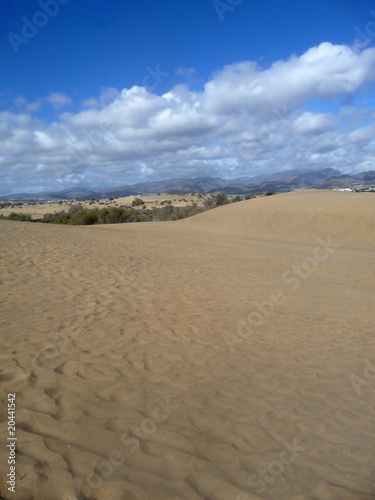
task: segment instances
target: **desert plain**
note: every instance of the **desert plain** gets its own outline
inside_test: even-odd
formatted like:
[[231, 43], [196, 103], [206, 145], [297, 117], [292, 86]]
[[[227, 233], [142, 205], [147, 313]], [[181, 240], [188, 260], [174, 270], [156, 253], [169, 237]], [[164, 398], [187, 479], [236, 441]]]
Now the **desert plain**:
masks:
[[[88, 226], [66, 226], [0, 220], [1, 251], [0, 282], [0, 497], [9, 500], [364, 500], [375, 499], [375, 310], [374, 306], [375, 194], [353, 193], [308, 190], [255, 199], [217, 208], [182, 221]], [[9, 394], [15, 394], [16, 417], [15, 492], [8, 490], [9, 437], [7, 403]]]

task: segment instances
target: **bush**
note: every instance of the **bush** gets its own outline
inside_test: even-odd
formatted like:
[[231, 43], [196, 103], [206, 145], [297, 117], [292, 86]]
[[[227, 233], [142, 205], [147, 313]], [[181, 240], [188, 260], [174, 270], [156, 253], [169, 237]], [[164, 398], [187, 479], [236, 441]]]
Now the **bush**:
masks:
[[62, 212], [59, 212], [59, 214], [55, 213], [54, 214], [50, 213], [44, 214], [43, 219], [39, 219], [39, 222], [44, 223], [53, 223], [56, 219]]
[[89, 210], [85, 209], [81, 209], [77, 211], [71, 216], [70, 223], [74, 225], [92, 225], [98, 222], [98, 211], [97, 209]]
[[242, 200], [241, 196], [238, 195], [236, 196], [232, 199], [232, 203], [237, 202], [243, 201]]
[[160, 215], [161, 220], [170, 220], [173, 213], [173, 207], [172, 205], [168, 205], [164, 207], [161, 213], [161, 217]]
[[121, 223], [126, 221], [126, 210], [120, 207], [112, 207], [108, 208], [104, 208], [98, 211], [98, 224], [108, 224]]
[[12, 212], [12, 213], [8, 215], [7, 219], [9, 220], [18, 221], [24, 221], [31, 222], [32, 220], [31, 216], [27, 214], [19, 213], [20, 214], [16, 213]]
[[82, 204], [78, 203], [79, 204], [75, 204], [71, 206], [70, 206], [69, 210], [69, 214], [73, 214], [79, 210], [83, 209], [83, 208]]
[[203, 204], [206, 209], [210, 209], [213, 208], [215, 202], [215, 198], [212, 194], [211, 196], [204, 199]]
[[177, 220], [183, 219], [197, 214], [202, 212], [202, 210], [198, 208], [196, 203], [192, 204], [194, 205], [187, 205], [183, 207], [176, 213], [175, 218]]
[[223, 193], [220, 193], [215, 197], [214, 202], [214, 206], [217, 207], [222, 206], [229, 203], [229, 201], [227, 195]]
[[132, 201], [132, 205], [133, 207], [143, 205], [146, 203], [140, 198], [136, 198]]
[[152, 216], [143, 214], [135, 214], [133, 218], [132, 222], [148, 222], [153, 220]]
[[71, 218], [70, 214], [66, 213], [60, 213], [62, 214], [58, 214], [56, 218], [52, 221], [55, 224], [70, 224], [70, 220]]

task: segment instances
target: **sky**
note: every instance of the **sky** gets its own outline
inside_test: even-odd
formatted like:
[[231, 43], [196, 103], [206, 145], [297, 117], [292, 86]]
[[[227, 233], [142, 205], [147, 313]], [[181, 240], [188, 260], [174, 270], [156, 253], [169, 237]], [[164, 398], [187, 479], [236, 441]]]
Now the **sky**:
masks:
[[294, 169], [313, 170], [329, 167], [348, 174], [375, 169], [375, 3], [367, 0], [177, 0], [173, 1], [123, 0], [0, 0], [0, 195], [54, 191], [77, 187], [95, 188], [114, 187], [143, 181], [206, 176], [226, 178], [249, 177]]

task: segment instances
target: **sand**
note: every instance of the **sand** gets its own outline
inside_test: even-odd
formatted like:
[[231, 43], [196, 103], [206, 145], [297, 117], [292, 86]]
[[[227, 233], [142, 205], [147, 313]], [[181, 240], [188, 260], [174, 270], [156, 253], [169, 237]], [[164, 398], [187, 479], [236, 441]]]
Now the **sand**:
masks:
[[[347, 193], [327, 191], [306, 191], [250, 200], [216, 209], [178, 222], [128, 224], [82, 227], [0, 221], [1, 254], [0, 421], [0, 492], [5, 500], [143, 500], [147, 499], [226, 500], [354, 500], [375, 498], [375, 369], [374, 302], [375, 196], [371, 193]], [[16, 393], [16, 494], [7, 490], [8, 456], [7, 393]]]

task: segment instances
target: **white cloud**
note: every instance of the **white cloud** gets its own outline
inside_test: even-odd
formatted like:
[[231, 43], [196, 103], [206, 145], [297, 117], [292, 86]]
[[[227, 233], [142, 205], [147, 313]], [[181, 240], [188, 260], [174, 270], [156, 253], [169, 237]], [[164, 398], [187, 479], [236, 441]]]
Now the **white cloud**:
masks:
[[189, 67], [187, 68], [183, 67], [179, 67], [175, 72], [176, 76], [179, 76], [184, 78], [188, 78], [195, 74], [196, 72], [195, 68]]
[[279, 61], [273, 64], [270, 68], [263, 71], [257, 67], [255, 63], [247, 62], [229, 66], [215, 76], [211, 81], [206, 84], [205, 99], [206, 107], [213, 112], [222, 113], [254, 113], [267, 115], [274, 109], [280, 109], [285, 106], [290, 110], [297, 108], [308, 98], [317, 97], [325, 98], [354, 92], [362, 83], [375, 78], [375, 49], [364, 50], [360, 55], [354, 54], [347, 46], [336, 46], [326, 42], [310, 49], [300, 57], [293, 56], [287, 61]]
[[[75, 183], [91, 185], [119, 185], [140, 180], [184, 176], [213, 175], [227, 177], [242, 176], [293, 168], [319, 168], [327, 165], [346, 171], [358, 171], [359, 166], [375, 164], [374, 124], [363, 125], [363, 120], [375, 120], [371, 109], [343, 105], [337, 115], [323, 111], [325, 101], [334, 99], [339, 106], [343, 97], [354, 94], [366, 85], [368, 89], [375, 77], [375, 49], [369, 48], [356, 55], [347, 47], [323, 43], [298, 57], [294, 55], [286, 61], [278, 61], [268, 68], [261, 68], [251, 61], [227, 66], [213, 75], [200, 92], [191, 90], [185, 85], [177, 85], [161, 96], [137, 86], [119, 91], [113, 88], [103, 89], [98, 99], [87, 99], [78, 113], [61, 113], [58, 121], [46, 125], [26, 113], [0, 112], [0, 136], [2, 143], [0, 166], [6, 173], [6, 190], [18, 191], [69, 187]], [[70, 98], [60, 93], [52, 93], [46, 100], [56, 108], [71, 104]], [[19, 98], [19, 106], [30, 111], [32, 104]], [[308, 103], [320, 100], [319, 111], [314, 111]]]
[[43, 100], [39, 99], [33, 102], [27, 102], [27, 101], [23, 96], [19, 96], [12, 102], [19, 108], [23, 108], [28, 111], [30, 112], [34, 112], [38, 110], [41, 106]]
[[357, 129], [349, 134], [348, 133], [349, 139], [352, 143], [370, 143], [375, 140], [375, 124], [371, 124], [370, 126], [360, 127], [362, 128]]
[[83, 107], [101, 107], [106, 105], [110, 103], [116, 99], [120, 96], [120, 92], [116, 89], [112, 87], [102, 88], [100, 95], [98, 99], [92, 97], [83, 101], [82, 104]]
[[49, 94], [49, 96], [45, 98], [45, 101], [52, 105], [55, 109], [59, 109], [59, 108], [68, 106], [72, 104], [72, 99], [67, 96], [63, 93], [55, 92]]
[[93, 98], [89, 98], [82, 101], [82, 106], [85, 107], [99, 107], [99, 102], [97, 99]]
[[26, 103], [27, 102], [25, 98], [23, 96], [19, 96], [14, 100], [14, 104], [18, 107], [23, 107]]
[[318, 135], [328, 131], [334, 128], [337, 124], [337, 120], [335, 116], [331, 114], [315, 113], [309, 112], [305, 112], [298, 116], [293, 124], [296, 134], [308, 135], [309, 134]]
[[27, 104], [26, 107], [27, 110], [31, 112], [33, 112], [38, 111], [42, 104], [42, 100], [40, 99], [39, 99], [35, 101]]

